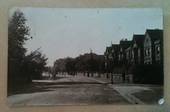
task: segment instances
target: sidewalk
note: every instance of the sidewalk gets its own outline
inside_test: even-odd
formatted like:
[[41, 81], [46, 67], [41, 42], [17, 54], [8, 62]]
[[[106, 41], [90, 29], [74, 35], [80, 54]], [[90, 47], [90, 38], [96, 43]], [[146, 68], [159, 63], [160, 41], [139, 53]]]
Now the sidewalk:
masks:
[[110, 83], [110, 79], [104, 78], [93, 77], [94, 80], [107, 84], [108, 84], [109, 87], [114, 89], [115, 90], [122, 96], [131, 103], [134, 104], [158, 104], [158, 102], [162, 97], [163, 99], [163, 86], [157, 85], [138, 84], [125, 84], [127, 83], [112, 84]]

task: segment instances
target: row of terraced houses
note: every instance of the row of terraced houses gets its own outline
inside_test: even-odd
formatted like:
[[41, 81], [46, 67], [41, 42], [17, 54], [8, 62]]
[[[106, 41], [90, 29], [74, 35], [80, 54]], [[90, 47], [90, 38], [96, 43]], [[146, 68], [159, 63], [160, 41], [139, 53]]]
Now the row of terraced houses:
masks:
[[[125, 76], [126, 77], [130, 76], [133, 77], [133, 81], [145, 83], [151, 82], [156, 83], [162, 83], [163, 77], [163, 30], [159, 29], [147, 29], [145, 33], [146, 34], [135, 34], [133, 35], [132, 40], [126, 40], [128, 39], [121, 40], [119, 44], [112, 44], [111, 46], [107, 47], [105, 53], [104, 52], [105, 62], [105, 67], [108, 73], [112, 73], [116, 74], [120, 73], [123, 74], [124, 80], [126, 80]], [[128, 75], [131, 74], [133, 75]]]

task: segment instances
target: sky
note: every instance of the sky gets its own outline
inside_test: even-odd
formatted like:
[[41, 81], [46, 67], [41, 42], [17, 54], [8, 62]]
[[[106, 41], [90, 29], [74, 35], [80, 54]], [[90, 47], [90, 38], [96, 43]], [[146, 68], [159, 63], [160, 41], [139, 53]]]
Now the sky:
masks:
[[163, 29], [163, 15], [161, 9], [151, 8], [138, 9], [132, 8], [131, 9], [125, 8], [33, 8], [28, 7], [24, 8], [14, 8], [10, 10], [10, 15], [12, 15], [14, 11], [19, 10], [23, 12], [27, 20], [27, 24], [30, 28], [30, 35], [34, 38], [25, 42], [24, 46], [28, 49], [28, 53], [39, 48], [41, 49], [42, 53], [48, 57], [48, 65], [52, 66], [55, 60], [60, 58], [69, 57], [76, 57], [82, 54], [90, 52], [90, 48], [95, 54], [103, 54], [107, 46], [111, 46], [111, 43], [118, 44], [121, 39], [126, 39], [131, 40], [134, 33], [135, 34], [144, 34], [147, 29]]

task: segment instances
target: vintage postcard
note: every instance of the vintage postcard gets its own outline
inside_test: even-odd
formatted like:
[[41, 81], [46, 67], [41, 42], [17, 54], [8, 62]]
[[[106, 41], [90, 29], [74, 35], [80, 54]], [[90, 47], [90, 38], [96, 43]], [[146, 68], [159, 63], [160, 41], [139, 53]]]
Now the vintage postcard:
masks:
[[111, 105], [118, 104], [122, 105], [157, 104], [163, 102], [163, 85], [164, 81], [163, 62], [163, 15], [161, 9], [153, 8], [69, 8], [46, 8], [16, 7], [9, 10], [8, 37], [8, 103], [14, 106], [57, 105]]

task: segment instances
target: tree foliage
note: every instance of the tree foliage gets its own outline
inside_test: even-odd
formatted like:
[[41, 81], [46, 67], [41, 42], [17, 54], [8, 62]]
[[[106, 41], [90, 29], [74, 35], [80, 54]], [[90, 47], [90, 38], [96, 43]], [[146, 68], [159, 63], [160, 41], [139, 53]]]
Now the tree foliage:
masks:
[[71, 73], [80, 72], [103, 72], [104, 70], [104, 57], [103, 55], [99, 55], [92, 53], [93, 54], [89, 53], [91, 54], [86, 53], [86, 54], [78, 56], [79, 57], [73, 58], [66, 58], [62, 59], [62, 61], [62, 63], [58, 63], [61, 59], [57, 60], [56, 59], [56, 63], [54, 63], [54, 68], [56, 71], [60, 69], [59, 67], [64, 66], [66, 67], [61, 67], [66, 69], [64, 70], [63, 71]]
[[24, 15], [21, 11], [17, 10], [19, 11], [14, 12], [13, 16], [12, 17], [11, 19], [10, 17], [8, 29], [9, 47], [9, 55], [11, 58], [20, 59], [20, 60], [23, 59], [23, 58], [25, 54], [26, 50], [23, 46], [25, 43], [25, 41], [29, 39], [29, 33], [30, 29], [29, 28], [26, 24], [26, 19]]
[[15, 11], [11, 17], [10, 16], [8, 27], [8, 87], [9, 89], [13, 87], [14, 86], [23, 85], [21, 84], [26, 84], [30, 83], [32, 79], [36, 79], [40, 78], [41, 74], [45, 68], [46, 63], [47, 59], [45, 55], [42, 54], [39, 50], [40, 49], [31, 52], [30, 54], [26, 55], [27, 50], [24, 46], [25, 42], [30, 39], [30, 28], [27, 26], [26, 21], [27, 21], [24, 15], [24, 13], [18, 10], [16, 11]]
[[41, 79], [41, 76], [42, 72], [46, 70], [47, 69], [46, 66], [47, 63], [46, 62], [48, 58], [46, 58], [46, 56], [42, 54], [39, 50], [39, 49], [36, 50], [31, 52], [29, 55], [25, 56], [23, 68], [24, 68], [24, 72], [25, 70], [27, 74], [30, 74], [30, 78], [33, 79]]
[[12, 83], [21, 82], [25, 82], [28, 78], [23, 75], [21, 71], [23, 69], [21, 69], [23, 65], [23, 61], [25, 56], [26, 50], [23, 45], [25, 44], [25, 41], [29, 39], [29, 32], [30, 30], [28, 26], [26, 26], [26, 18], [25, 18], [23, 13], [19, 10], [15, 12], [14, 13], [10, 19], [9, 18], [8, 33], [8, 80], [9, 78], [8, 82], [14, 84]]

